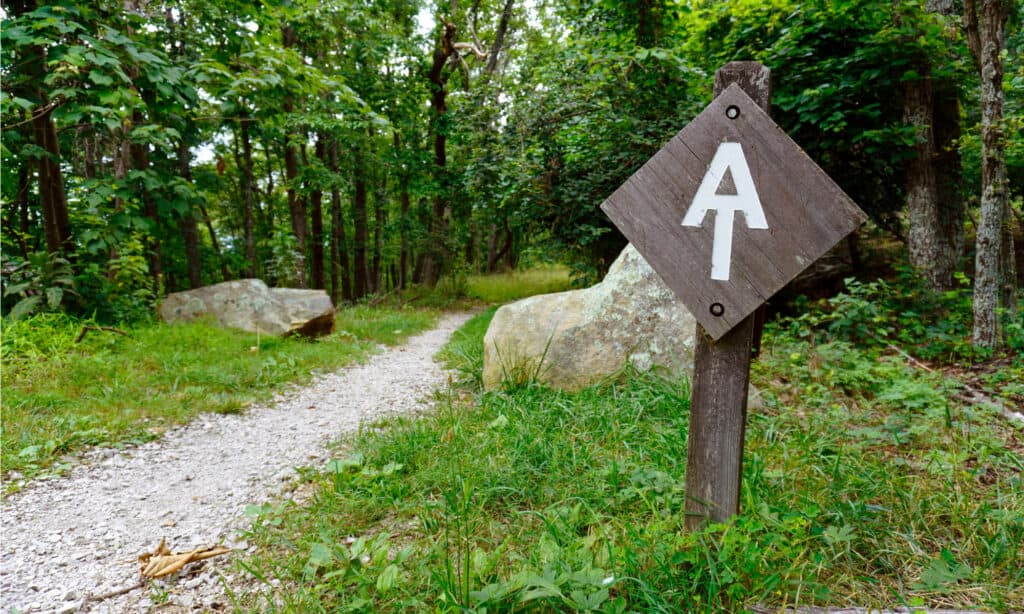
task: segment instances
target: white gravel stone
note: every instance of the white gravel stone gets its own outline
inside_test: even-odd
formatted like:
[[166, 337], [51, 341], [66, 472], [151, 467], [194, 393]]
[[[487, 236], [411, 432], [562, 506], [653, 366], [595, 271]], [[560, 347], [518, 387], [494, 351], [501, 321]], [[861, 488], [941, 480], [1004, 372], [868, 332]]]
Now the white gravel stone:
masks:
[[[244, 514], [245, 505], [273, 499], [295, 476], [294, 466], [318, 466], [329, 460], [328, 443], [390, 413], [416, 413], [448, 376], [432, 357], [469, 315], [454, 313], [443, 318], [438, 328], [410, 339], [405, 346], [383, 351], [368, 362], [316, 377], [312, 384], [277, 395], [271, 404], [250, 407], [243, 415], [204, 415], [188, 425], [167, 432], [159, 441], [121, 451], [103, 449], [84, 454], [86, 462], [59, 479], [38, 479], [0, 502], [0, 588], [0, 611], [65, 611], [72, 599], [80, 612], [134, 612], [151, 603], [149, 592], [154, 587], [141, 585], [137, 557], [166, 537], [172, 551], [238, 540], [237, 532], [251, 522]], [[220, 577], [244, 593], [246, 580], [231, 569], [229, 556], [206, 560], [200, 576], [168, 585], [177, 604], [190, 605], [226, 602]], [[134, 589], [99, 601], [95, 597], [136, 585]], [[175, 521], [174, 527], [163, 526], [169, 517]], [[53, 595], [47, 604], [39, 598]]]

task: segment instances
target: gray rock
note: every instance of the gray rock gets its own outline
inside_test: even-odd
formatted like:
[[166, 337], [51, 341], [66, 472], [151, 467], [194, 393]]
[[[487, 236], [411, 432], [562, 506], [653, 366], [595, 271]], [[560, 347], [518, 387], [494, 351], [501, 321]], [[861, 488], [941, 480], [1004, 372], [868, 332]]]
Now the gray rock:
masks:
[[485, 388], [494, 388], [507, 379], [518, 381], [533, 378], [552, 386], [568, 390], [577, 390], [618, 372], [628, 363], [643, 371], [659, 365], [672, 374], [692, 371], [696, 324], [692, 315], [630, 244], [621, 253], [602, 282], [590, 288], [532, 297], [501, 307], [496, 313], [485, 336], [483, 380]]
[[191, 321], [206, 318], [214, 320], [222, 326], [272, 335], [299, 334], [312, 337], [333, 332], [335, 309], [325, 291], [282, 288], [269, 288], [259, 279], [246, 279], [226, 282], [187, 291], [172, 293], [165, 298], [159, 308], [160, 317], [166, 322]]

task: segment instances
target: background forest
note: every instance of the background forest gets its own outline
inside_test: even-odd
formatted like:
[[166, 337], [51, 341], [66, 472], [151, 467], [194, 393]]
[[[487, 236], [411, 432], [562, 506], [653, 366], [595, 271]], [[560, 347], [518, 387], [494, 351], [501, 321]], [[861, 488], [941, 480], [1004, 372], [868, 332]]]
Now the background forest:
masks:
[[894, 237], [930, 286], [949, 289], [975, 279], [975, 343], [998, 345], [998, 313], [1013, 317], [1017, 279], [1013, 232], [1019, 232], [1024, 184], [1024, 5], [1005, 1], [743, 0], [733, 2], [648, 0], [276, 1], [221, 0], [169, 2], [127, 0], [89, 3], [5, 2], [2, 38], [2, 226], [4, 313], [16, 318], [33, 311], [60, 309], [110, 322], [148, 318], [164, 293], [241, 277], [261, 277], [272, 285], [326, 288], [337, 304], [449, 279], [456, 287], [465, 274], [551, 261], [571, 264], [581, 285], [597, 279], [625, 243], [598, 208], [601, 202], [709, 101], [713, 70], [732, 59], [757, 59], [773, 69], [773, 117], [870, 215], [879, 236]]

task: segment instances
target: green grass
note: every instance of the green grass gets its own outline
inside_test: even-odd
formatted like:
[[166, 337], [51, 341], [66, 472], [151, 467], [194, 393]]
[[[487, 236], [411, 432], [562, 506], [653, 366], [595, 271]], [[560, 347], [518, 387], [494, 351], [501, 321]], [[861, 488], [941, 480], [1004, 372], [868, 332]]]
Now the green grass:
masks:
[[[913, 370], [898, 359], [838, 339], [813, 341], [775, 325], [767, 331], [764, 353], [752, 375], [764, 395], [765, 409], [752, 413], [748, 422], [740, 516], [730, 523], [688, 533], [683, 526], [688, 395], [686, 383], [627, 373], [620, 381], [569, 394], [530, 384], [487, 394], [460, 389], [446, 393], [434, 414], [418, 420], [395, 418], [360, 433], [323, 471], [308, 473], [307, 504], [286, 502], [250, 508], [258, 554], [239, 563], [268, 586], [269, 596], [248, 596], [239, 609], [291, 612], [378, 611], [502, 612], [549, 611], [736, 612], [759, 604], [773, 609], [797, 605], [979, 607], [1002, 611], [1024, 602], [1024, 433], [985, 409], [955, 402], [952, 381]], [[473, 319], [440, 355], [466, 373], [478, 368], [480, 340], [491, 314]]]
[[380, 343], [393, 344], [434, 324], [436, 312], [359, 307], [338, 311], [336, 333], [316, 341], [262, 336], [224, 329], [200, 323], [183, 325], [143, 324], [127, 329], [125, 337], [106, 331], [90, 332], [80, 344], [74, 341], [86, 322], [51, 314], [3, 324], [2, 468], [7, 478], [15, 471], [27, 477], [48, 470], [61, 468], [64, 456], [88, 446], [136, 443], [152, 439], [168, 427], [185, 422], [201, 412], [237, 412], [253, 401], [265, 399], [285, 384], [308, 381], [313, 372], [338, 367], [367, 357]]
[[569, 268], [561, 265], [535, 267], [527, 270], [488, 275], [470, 275], [467, 281], [467, 296], [492, 304], [500, 304], [539, 294], [558, 292], [569, 289], [571, 284]]

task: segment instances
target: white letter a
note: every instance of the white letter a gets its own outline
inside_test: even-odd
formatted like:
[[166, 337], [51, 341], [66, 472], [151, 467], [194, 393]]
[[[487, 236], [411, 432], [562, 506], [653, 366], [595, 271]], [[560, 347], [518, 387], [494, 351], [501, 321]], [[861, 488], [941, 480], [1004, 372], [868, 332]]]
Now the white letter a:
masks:
[[[743, 212], [749, 229], [768, 229], [767, 221], [743, 151], [740, 143], [725, 142], [720, 144], [712, 159], [690, 206], [682, 221], [683, 226], [700, 227], [708, 210], [716, 211], [712, 256], [711, 279], [729, 280], [734, 214], [738, 211]], [[718, 189], [727, 172], [731, 172], [736, 194], [717, 194]]]

